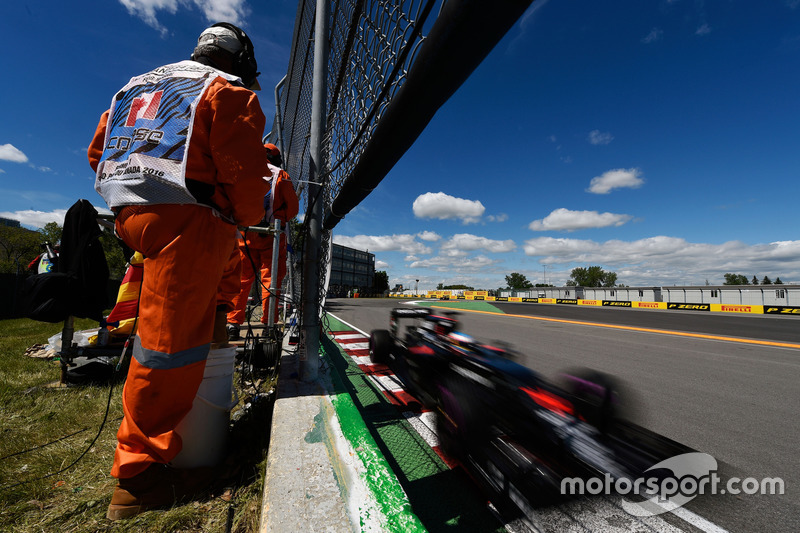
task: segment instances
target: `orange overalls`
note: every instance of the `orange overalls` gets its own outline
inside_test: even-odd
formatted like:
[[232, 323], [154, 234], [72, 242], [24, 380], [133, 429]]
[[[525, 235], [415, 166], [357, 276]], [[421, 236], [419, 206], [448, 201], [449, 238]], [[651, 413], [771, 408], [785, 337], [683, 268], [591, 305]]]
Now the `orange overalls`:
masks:
[[[263, 216], [263, 198], [268, 189], [263, 177], [271, 176], [261, 138], [266, 121], [254, 93], [217, 76], [197, 103], [191, 140], [186, 157], [186, 182], [195, 197], [204, 196], [216, 209], [194, 204], [127, 205], [117, 209], [116, 230], [127, 245], [144, 255], [144, 270], [139, 308], [139, 320], [132, 358], [123, 394], [124, 418], [117, 434], [118, 440], [111, 475], [118, 478], [129, 478], [141, 473], [152, 463], [168, 463], [178, 454], [183, 444], [174, 429], [189, 411], [202, 380], [211, 339], [219, 285], [234, 245], [235, 225], [220, 218], [219, 213], [240, 225], [255, 225]], [[103, 154], [109, 111], [102, 115], [88, 152], [90, 164], [96, 170]]]
[[[262, 287], [262, 323], [268, 322], [268, 312], [269, 290], [272, 274], [271, 270], [274, 241], [274, 236], [252, 232], [246, 232], [246, 240], [239, 233], [238, 240], [241, 268], [241, 283], [240, 292], [233, 299], [233, 310], [227, 314], [227, 323], [240, 324], [244, 322], [247, 299], [256, 276], [254, 272], [259, 271]], [[262, 221], [264, 225], [271, 224], [271, 220], [281, 220], [283, 230], [288, 222], [298, 215], [299, 201], [288, 173], [277, 167], [270, 165], [275, 183], [273, 206], [273, 215], [270, 220]], [[278, 269], [276, 280], [274, 316], [277, 317], [281, 285], [286, 274], [287, 268], [286, 234], [282, 230], [279, 246]]]

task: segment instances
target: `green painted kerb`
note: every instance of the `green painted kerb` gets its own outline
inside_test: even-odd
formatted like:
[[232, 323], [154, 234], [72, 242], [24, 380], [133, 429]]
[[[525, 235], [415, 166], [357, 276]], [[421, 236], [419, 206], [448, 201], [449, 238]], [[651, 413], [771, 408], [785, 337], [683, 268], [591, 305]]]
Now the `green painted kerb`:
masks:
[[438, 301], [420, 301], [416, 302], [417, 305], [427, 307], [444, 307], [469, 311], [480, 311], [504, 314], [504, 312], [495, 306], [488, 302], [479, 300], [446, 300]]
[[[399, 533], [412, 532], [428, 532], [413, 512], [408, 498], [399, 481], [371, 435], [351, 397], [347, 392], [331, 393], [330, 398], [343, 433], [366, 470], [364, 481], [371, 492], [379, 508], [387, 520], [386, 526], [388, 531]], [[328, 360], [334, 391], [344, 391], [345, 387], [333, 364]], [[334, 328], [349, 329], [331, 317], [329, 317]], [[329, 359], [330, 355], [323, 351], [323, 359]]]

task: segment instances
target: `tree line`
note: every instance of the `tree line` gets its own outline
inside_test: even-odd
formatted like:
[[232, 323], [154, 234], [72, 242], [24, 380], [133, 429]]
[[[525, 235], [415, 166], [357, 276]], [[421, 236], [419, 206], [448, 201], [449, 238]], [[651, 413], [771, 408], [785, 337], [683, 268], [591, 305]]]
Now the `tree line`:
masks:
[[[617, 273], [603, 270], [600, 266], [591, 266], [587, 267], [578, 267], [573, 269], [570, 274], [570, 279], [566, 282], [566, 286], [595, 287], [624, 287], [625, 285], [618, 283]], [[725, 273], [723, 285], [780, 285], [784, 283], [778, 276], [773, 282], [767, 275], [760, 280], [754, 275], [751, 280], [746, 276], [741, 274]], [[533, 284], [522, 273], [514, 272], [505, 276], [506, 288], [497, 290], [505, 290], [522, 291], [529, 290], [535, 287], [552, 286], [544, 284]]]
[[[590, 266], [588, 267], [578, 267], [573, 269], [570, 274], [570, 279], [566, 282], [566, 286], [597, 287], [607, 287], [622, 286], [617, 284], [618, 275], [614, 272], [607, 272], [599, 266]], [[526, 276], [518, 272], [514, 272], [504, 277], [507, 285], [506, 290], [522, 291], [529, 290], [535, 287], [549, 287], [554, 286], [549, 284], [534, 284], [527, 280]]]
[[[572, 270], [570, 280], [566, 282], [566, 286], [603, 287], [610, 287], [617, 286], [617, 274], [613, 272], [607, 272], [597, 265], [585, 268], [576, 268]], [[496, 294], [503, 290], [524, 291], [539, 287], [553, 287], [553, 284], [539, 283], [532, 283], [525, 275], [518, 272], [514, 272], [505, 276], [506, 286], [488, 292]], [[435, 290], [476, 290], [471, 286], [459, 284], [445, 285], [440, 282]]]
[[773, 282], [769, 277], [765, 275], [760, 282], [755, 274], [750, 281], [744, 274], [725, 273], [723, 285], [782, 285], [783, 283], [779, 276]]

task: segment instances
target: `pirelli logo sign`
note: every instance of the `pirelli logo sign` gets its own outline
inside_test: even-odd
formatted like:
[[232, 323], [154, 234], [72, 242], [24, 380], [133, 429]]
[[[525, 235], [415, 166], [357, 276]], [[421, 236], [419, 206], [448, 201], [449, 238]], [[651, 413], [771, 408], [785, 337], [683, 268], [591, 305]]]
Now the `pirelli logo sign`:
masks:
[[712, 311], [729, 312], [738, 313], [763, 314], [763, 305], [746, 305], [724, 304], [720, 304], [718, 309], [714, 308], [717, 306], [712, 305]]
[[692, 311], [710, 311], [710, 304], [681, 303], [667, 303], [667, 309], [687, 310]]
[[603, 300], [602, 302], [602, 306], [621, 307], [632, 307], [632, 302], [630, 301], [613, 301]]
[[773, 314], [788, 315], [800, 317], [800, 307], [780, 306], [764, 306], [764, 314]]
[[721, 311], [732, 312], [747, 312], [745, 313], [751, 312], [752, 308], [751, 306], [735, 305], [726, 305], [722, 304], [721, 307]]

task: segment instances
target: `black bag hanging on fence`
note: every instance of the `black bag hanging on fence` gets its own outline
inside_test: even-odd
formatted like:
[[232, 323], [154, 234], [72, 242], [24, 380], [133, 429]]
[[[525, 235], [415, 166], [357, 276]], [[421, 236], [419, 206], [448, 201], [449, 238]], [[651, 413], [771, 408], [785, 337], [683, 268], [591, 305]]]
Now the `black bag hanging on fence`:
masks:
[[65, 217], [59, 257], [58, 271], [32, 276], [25, 280], [22, 290], [22, 309], [26, 317], [39, 321], [52, 322], [60, 322], [70, 316], [93, 319], [99, 321], [103, 319], [103, 310], [109, 305], [107, 287], [109, 272], [104, 252], [100, 240], [101, 231], [97, 223], [97, 211], [88, 200], [80, 199], [68, 211]]

